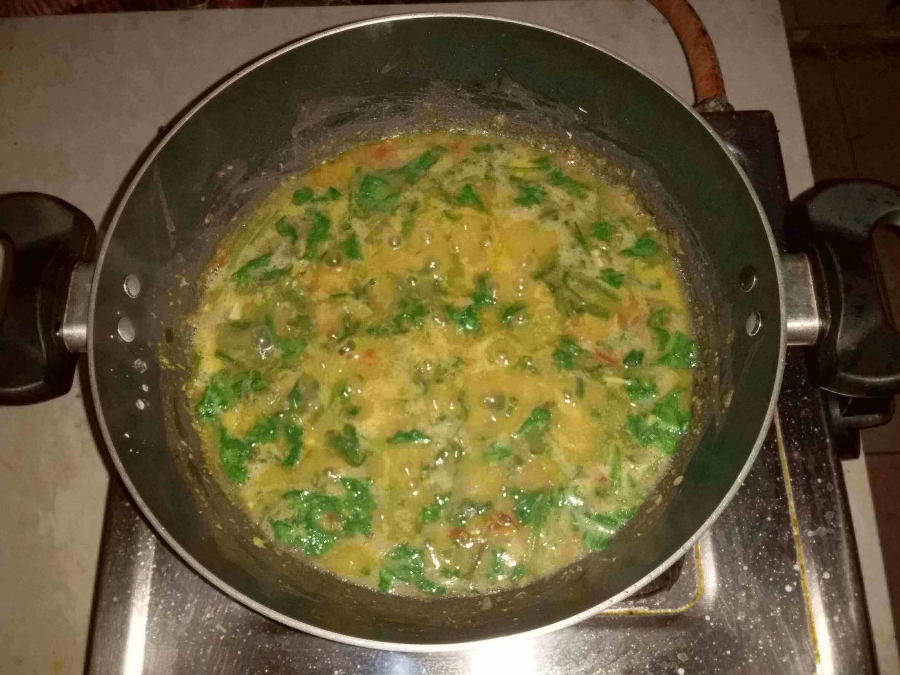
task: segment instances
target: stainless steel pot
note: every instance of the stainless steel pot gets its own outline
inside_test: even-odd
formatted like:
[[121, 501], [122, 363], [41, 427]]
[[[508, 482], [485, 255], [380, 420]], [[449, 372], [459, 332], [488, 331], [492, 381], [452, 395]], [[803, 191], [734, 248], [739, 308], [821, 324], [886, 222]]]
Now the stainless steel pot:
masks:
[[[481, 17], [433, 14], [390, 17], [343, 27], [291, 44], [254, 62], [199, 99], [154, 146], [123, 191], [96, 263], [75, 263], [85, 249], [84, 218], [52, 200], [19, 195], [0, 205], [0, 228], [15, 245], [36, 221], [56, 223], [53, 257], [44, 246], [28, 295], [25, 281], [13, 281], [8, 316], [0, 326], [0, 350], [13, 365], [1, 378], [0, 402], [15, 403], [46, 398], [69, 388], [73, 363], [66, 350], [87, 350], [93, 399], [103, 435], [121, 479], [156, 532], [197, 572], [228, 595], [276, 621], [323, 637], [368, 647], [423, 651], [460, 648], [481, 640], [549, 631], [585, 619], [639, 589], [680, 558], [720, 514], [748, 472], [772, 419], [787, 343], [814, 343], [828, 327], [821, 315], [808, 258], [798, 255], [782, 263], [764, 214], [736, 158], [699, 115], [650, 76], [600, 48], [557, 32], [517, 22]], [[601, 151], [633, 172], [634, 184], [665, 225], [679, 233], [685, 249], [681, 262], [702, 352], [693, 430], [650, 498], [608, 549], [523, 588], [486, 597], [421, 600], [389, 596], [340, 581], [273, 547], [254, 545], [255, 528], [208, 474], [180, 394], [191, 365], [181, 318], [197, 304], [197, 278], [234, 215], [285, 174], [359, 141], [399, 131], [450, 124], [539, 137]]]

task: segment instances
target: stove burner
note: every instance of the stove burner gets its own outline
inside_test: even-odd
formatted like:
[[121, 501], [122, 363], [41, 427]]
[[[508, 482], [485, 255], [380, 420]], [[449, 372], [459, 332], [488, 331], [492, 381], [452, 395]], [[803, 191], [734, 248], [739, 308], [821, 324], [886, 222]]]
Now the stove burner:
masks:
[[[839, 460], [827, 431], [826, 411], [819, 391], [810, 386], [802, 353], [791, 348], [788, 353], [778, 415], [754, 467], [728, 508], [689, 554], [641, 592], [593, 618], [538, 638], [490, 644], [467, 652], [416, 654], [378, 651], [330, 642], [277, 624], [226, 597], [185, 566], [153, 534], [130, 503], [116, 480], [110, 485], [88, 658], [87, 673], [308, 673], [373, 673], [486, 674], [514, 672], [518, 675], [613, 672], [769, 674], [828, 672], [862, 674], [876, 672]], [[780, 244], [788, 198], [774, 118], [767, 112], [710, 113], [706, 118], [739, 157], [757, 191]]]

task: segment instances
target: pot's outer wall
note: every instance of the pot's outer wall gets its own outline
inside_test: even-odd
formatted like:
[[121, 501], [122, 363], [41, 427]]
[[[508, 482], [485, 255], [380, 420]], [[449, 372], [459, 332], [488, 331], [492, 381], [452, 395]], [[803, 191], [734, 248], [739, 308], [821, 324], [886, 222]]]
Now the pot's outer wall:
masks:
[[[130, 491], [156, 528], [183, 557], [223, 590], [269, 616], [320, 635], [371, 646], [421, 649], [509, 635], [571, 621], [599, 609], [632, 586], [650, 579], [687, 546], [738, 486], [761, 439], [780, 378], [783, 348], [779, 280], [771, 237], [752, 193], [730, 155], [689, 108], [636, 69], [589, 45], [542, 29], [499, 20], [445, 16], [419, 16], [367, 23], [289, 47], [229, 84], [188, 117], [138, 173], [111, 226], [94, 289], [89, 356], [97, 410], [115, 462]], [[673, 465], [683, 469], [683, 481], [670, 474], [660, 486], [661, 506], [643, 511], [606, 551], [519, 592], [483, 598], [422, 601], [386, 596], [338, 581], [279, 552], [252, 545], [253, 531], [205, 472], [176, 392], [181, 379], [163, 373], [159, 357], [181, 336], [179, 288], [195, 291], [198, 272], [223, 228], [208, 217], [212, 205], [239, 180], [272, 168], [292, 145], [301, 101], [342, 97], [408, 96], [435, 84], [491, 85], [503, 79], [574, 110], [581, 108], [580, 125], [650, 168], [667, 196], [679, 205], [689, 248], [696, 248], [697, 268], [684, 270], [688, 283], [714, 286], [716, 317], [707, 317], [726, 338], [712, 340], [725, 365], [715, 400], [729, 400], [709, 413], [692, 456], [688, 450]], [[116, 335], [122, 316], [133, 321], [137, 338], [128, 344]], [[757, 282], [748, 293], [740, 288], [739, 273], [747, 265], [754, 267]], [[124, 293], [123, 279], [133, 272], [143, 284], [137, 299]], [[746, 318], [755, 310], [762, 316], [762, 329], [752, 338], [745, 331]]]

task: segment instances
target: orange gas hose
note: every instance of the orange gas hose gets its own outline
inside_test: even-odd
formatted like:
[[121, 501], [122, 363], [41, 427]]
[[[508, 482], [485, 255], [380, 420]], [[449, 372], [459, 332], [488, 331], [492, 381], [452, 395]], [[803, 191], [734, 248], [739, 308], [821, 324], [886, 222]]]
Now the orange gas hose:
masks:
[[718, 59], [710, 37], [696, 12], [687, 0], [648, 0], [652, 5], [666, 18], [681, 43], [689, 64], [695, 96], [695, 108], [701, 112], [733, 110], [728, 101]]

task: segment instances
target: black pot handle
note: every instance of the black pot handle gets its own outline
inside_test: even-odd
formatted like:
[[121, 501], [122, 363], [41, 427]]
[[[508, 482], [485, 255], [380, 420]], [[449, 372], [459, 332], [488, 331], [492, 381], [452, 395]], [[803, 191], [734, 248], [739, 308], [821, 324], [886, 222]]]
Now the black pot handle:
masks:
[[95, 235], [92, 221], [77, 208], [59, 199], [36, 193], [13, 193], [0, 196], [0, 358], [0, 405], [30, 404], [48, 400], [67, 393], [73, 382], [78, 356], [67, 349], [59, 332], [73, 269], [93, 251]]
[[793, 212], [788, 220], [790, 242], [808, 254], [816, 274], [819, 297], [823, 305], [825, 331], [811, 354], [811, 373], [816, 384], [825, 390], [847, 397], [885, 397], [900, 391], [900, 333], [891, 321], [875, 260], [872, 233], [881, 224], [900, 226], [900, 190], [889, 185], [872, 181], [849, 181], [826, 185], [807, 194], [792, 207]]

